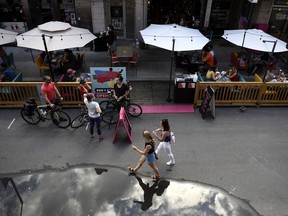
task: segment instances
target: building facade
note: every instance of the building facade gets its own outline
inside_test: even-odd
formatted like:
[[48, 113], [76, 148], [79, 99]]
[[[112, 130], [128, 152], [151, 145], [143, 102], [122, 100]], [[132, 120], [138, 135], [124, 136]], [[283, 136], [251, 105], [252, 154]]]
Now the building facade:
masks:
[[118, 37], [126, 39], [133, 39], [139, 34], [139, 30], [143, 29], [152, 23], [176, 23], [203, 30], [213, 30], [214, 34], [220, 34], [225, 29], [260, 27], [272, 34], [281, 38], [287, 41], [288, 26], [287, 28], [288, 16], [288, 0], [201, 0], [99, 0], [0, 0], [0, 21], [2, 28], [11, 29], [16, 31], [23, 32], [47, 21], [55, 20], [68, 22], [76, 26], [88, 29], [95, 34], [106, 30], [108, 25], [112, 24], [116, 31]]

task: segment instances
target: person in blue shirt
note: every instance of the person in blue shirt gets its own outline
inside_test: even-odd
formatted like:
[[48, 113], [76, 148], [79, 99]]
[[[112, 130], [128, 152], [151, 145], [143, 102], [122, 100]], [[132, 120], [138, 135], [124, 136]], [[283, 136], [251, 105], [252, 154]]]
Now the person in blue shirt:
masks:
[[11, 81], [9, 82], [13, 81], [16, 76], [16, 72], [12, 69], [7, 67], [8, 66], [4, 63], [1, 63], [0, 68], [1, 73], [2, 71], [2, 75], [0, 75], [0, 77], [3, 83], [4, 82], [6, 81], [7, 82]]

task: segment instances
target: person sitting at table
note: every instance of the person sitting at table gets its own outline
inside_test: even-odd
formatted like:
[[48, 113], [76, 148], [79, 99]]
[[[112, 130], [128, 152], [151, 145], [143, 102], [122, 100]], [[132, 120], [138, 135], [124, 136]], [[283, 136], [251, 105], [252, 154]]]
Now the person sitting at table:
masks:
[[253, 64], [251, 72], [248, 72], [248, 75], [253, 75], [257, 72], [261, 72], [264, 68], [268, 66], [270, 60], [270, 56], [268, 52], [265, 52], [262, 56], [261, 54], [260, 61]]
[[1, 63], [0, 68], [0, 72], [1, 70], [2, 75], [0, 75], [0, 80], [3, 82], [12, 82], [16, 76], [17, 75], [15, 71], [11, 68], [8, 68], [6, 63]]
[[190, 72], [191, 72], [191, 63], [189, 57], [187, 55], [183, 55], [183, 53], [181, 52], [176, 52], [176, 56], [175, 60], [176, 64], [176, 68], [187, 68], [187, 71]]
[[76, 72], [76, 71], [70, 68], [71, 69], [68, 69], [66, 73], [65, 73], [63, 78], [62, 81], [63, 82], [75, 82], [76, 80], [76, 78], [74, 76]]
[[218, 79], [218, 77], [216, 75], [216, 67], [209, 67], [211, 68], [207, 71], [206, 76], [206, 81], [217, 81]]
[[65, 49], [64, 52], [64, 54], [62, 62], [64, 67], [64, 71], [68, 69], [72, 69], [75, 70], [77, 65], [77, 59], [76, 57], [70, 49]]
[[231, 81], [239, 81], [238, 72], [235, 66], [231, 66], [233, 67], [230, 67], [228, 77], [230, 80]]

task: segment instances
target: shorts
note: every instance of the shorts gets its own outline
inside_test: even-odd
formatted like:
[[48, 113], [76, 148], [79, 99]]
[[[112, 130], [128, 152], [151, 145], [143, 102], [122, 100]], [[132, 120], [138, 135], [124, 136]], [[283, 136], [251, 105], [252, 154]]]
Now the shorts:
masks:
[[148, 164], [151, 164], [155, 162], [155, 156], [154, 152], [152, 153], [149, 154], [149, 152], [146, 156], [146, 160]]

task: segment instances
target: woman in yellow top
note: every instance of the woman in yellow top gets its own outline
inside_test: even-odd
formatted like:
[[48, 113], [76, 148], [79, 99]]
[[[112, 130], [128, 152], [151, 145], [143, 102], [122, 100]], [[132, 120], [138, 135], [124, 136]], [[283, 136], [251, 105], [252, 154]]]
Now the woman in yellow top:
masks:
[[211, 68], [207, 71], [206, 76], [206, 81], [214, 81], [218, 80], [218, 76], [217, 78], [215, 72], [216, 68], [214, 67], [209, 67]]

